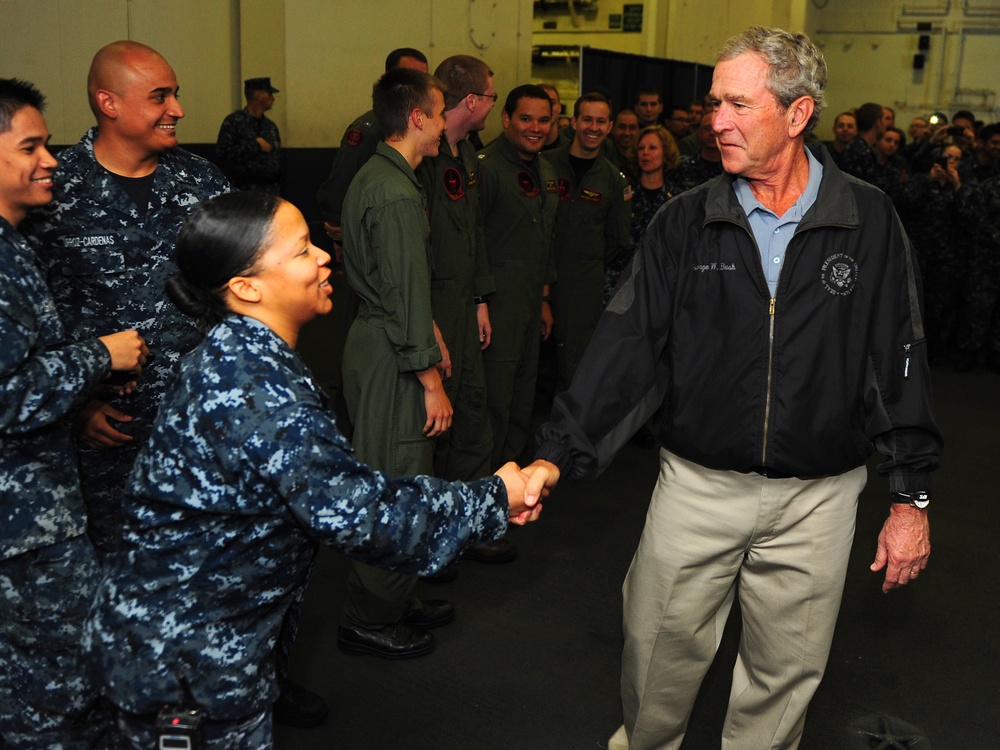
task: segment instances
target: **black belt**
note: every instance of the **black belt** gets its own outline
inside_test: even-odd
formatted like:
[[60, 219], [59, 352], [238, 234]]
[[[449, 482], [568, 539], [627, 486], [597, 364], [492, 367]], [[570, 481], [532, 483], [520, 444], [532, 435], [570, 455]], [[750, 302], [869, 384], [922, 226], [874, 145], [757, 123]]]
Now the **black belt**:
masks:
[[765, 478], [776, 479], [783, 479], [794, 478], [794, 475], [783, 473], [767, 467], [753, 466], [749, 470], [740, 472], [745, 474], [752, 473], [757, 474]]

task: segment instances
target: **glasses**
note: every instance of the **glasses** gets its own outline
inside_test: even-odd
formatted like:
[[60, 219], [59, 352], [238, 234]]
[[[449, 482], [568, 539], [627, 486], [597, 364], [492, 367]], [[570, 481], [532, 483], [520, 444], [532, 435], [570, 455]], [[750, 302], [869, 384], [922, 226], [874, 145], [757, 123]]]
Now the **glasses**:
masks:
[[489, 94], [470, 92], [469, 96], [470, 95], [481, 97], [492, 100], [493, 103], [496, 103], [498, 100], [498, 93]]

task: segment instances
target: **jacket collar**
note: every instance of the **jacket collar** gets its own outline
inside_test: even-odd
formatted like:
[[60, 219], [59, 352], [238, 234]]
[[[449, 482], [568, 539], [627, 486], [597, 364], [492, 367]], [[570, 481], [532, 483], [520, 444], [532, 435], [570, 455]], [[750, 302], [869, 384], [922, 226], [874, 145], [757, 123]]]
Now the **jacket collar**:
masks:
[[420, 184], [413, 170], [401, 153], [381, 140], [376, 147], [376, 154], [383, 157], [389, 161], [402, 171], [413, 184], [419, 189]]
[[[855, 229], [861, 227], [857, 200], [848, 180], [835, 164], [825, 147], [820, 146], [813, 154], [823, 166], [823, 175], [816, 201], [800, 222], [799, 229], [825, 225], [832, 225]], [[749, 227], [746, 216], [736, 197], [733, 186], [736, 177], [727, 172], [709, 184], [705, 207], [705, 224], [717, 221], [725, 221]]]
[[540, 157], [536, 154], [532, 160], [528, 161], [523, 160], [505, 134], [501, 133], [497, 139], [497, 147], [498, 151], [505, 159], [514, 164], [523, 167], [529, 167], [537, 170], [537, 165]]

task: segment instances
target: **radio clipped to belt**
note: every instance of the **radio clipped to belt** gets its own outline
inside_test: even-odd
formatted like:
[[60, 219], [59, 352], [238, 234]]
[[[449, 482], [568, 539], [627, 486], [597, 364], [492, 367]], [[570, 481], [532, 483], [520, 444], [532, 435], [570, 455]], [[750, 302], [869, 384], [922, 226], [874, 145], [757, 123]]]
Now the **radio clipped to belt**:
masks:
[[198, 707], [184, 672], [178, 671], [177, 677], [183, 692], [183, 700], [179, 703], [166, 705], [158, 714], [156, 724], [158, 739], [158, 750], [201, 750], [201, 736], [202, 712]]

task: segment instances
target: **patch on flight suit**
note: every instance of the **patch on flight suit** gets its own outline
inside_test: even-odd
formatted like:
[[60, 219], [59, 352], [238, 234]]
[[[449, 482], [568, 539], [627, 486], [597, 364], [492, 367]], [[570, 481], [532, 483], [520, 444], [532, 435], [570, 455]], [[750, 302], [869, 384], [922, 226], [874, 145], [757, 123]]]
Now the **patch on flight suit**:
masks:
[[603, 194], [600, 192], [584, 188], [582, 188], [579, 196], [581, 200], [594, 203], [602, 203], [603, 199]]
[[568, 178], [560, 177], [557, 182], [558, 188], [558, 196], [561, 201], [565, 201], [570, 199], [570, 184]]
[[555, 179], [546, 179], [546, 192], [551, 193], [558, 193], [558, 188]]
[[348, 145], [355, 146], [359, 145], [362, 141], [364, 136], [363, 131], [359, 128], [351, 129], [346, 136], [345, 140]]
[[634, 193], [632, 188], [630, 184], [626, 184], [623, 193], [623, 199], [626, 201], [630, 201], [633, 197]]
[[530, 173], [522, 170], [517, 175], [517, 182], [522, 193], [529, 198], [534, 198], [540, 193], [539, 189], [535, 182], [534, 176]]
[[478, 182], [478, 177], [476, 169], [469, 169], [467, 178], [466, 182], [466, 186], [470, 189], [477, 186]]
[[461, 174], [455, 167], [447, 167], [443, 174], [443, 178], [444, 188], [449, 198], [454, 201], [458, 201], [465, 196], [465, 191], [462, 184]]

